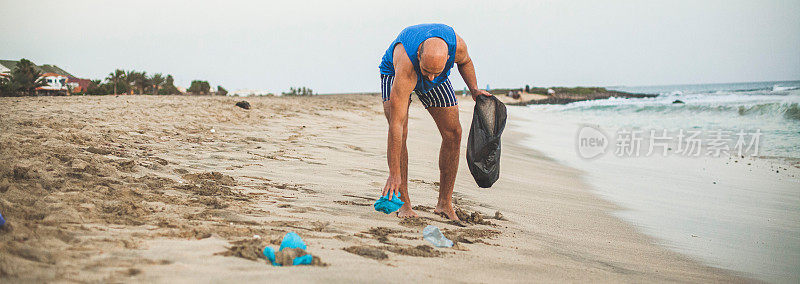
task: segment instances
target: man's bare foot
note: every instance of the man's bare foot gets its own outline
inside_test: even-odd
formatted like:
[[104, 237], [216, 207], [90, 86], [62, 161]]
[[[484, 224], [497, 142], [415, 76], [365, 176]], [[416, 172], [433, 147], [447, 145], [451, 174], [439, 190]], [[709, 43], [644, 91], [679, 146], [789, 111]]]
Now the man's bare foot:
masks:
[[398, 211], [398, 217], [403, 218], [410, 218], [419, 217], [416, 213], [408, 203], [402, 205], [400, 209]]
[[460, 221], [460, 220], [455, 212], [454, 208], [450, 205], [442, 206], [444, 205], [437, 205], [435, 209], [434, 208], [434, 213], [438, 215], [445, 215], [448, 219], [456, 221]]

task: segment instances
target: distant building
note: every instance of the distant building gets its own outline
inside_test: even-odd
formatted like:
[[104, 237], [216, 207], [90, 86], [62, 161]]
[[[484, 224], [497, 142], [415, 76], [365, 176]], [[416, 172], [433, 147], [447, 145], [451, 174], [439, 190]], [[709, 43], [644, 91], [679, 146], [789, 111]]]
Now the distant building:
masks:
[[227, 96], [237, 96], [241, 97], [256, 96], [281, 96], [281, 94], [274, 94], [269, 92], [265, 90], [247, 89], [240, 89], [235, 91], [227, 93]]
[[36, 88], [37, 92], [41, 92], [54, 94], [58, 94], [62, 93], [65, 94], [69, 94], [69, 86], [67, 82], [67, 76], [62, 74], [47, 72], [49, 73], [43, 73], [41, 76], [47, 85], [40, 87]]
[[[66, 71], [54, 65], [49, 65], [47, 64], [39, 66], [34, 64], [34, 69], [41, 73], [41, 77], [48, 85], [37, 88], [37, 92], [48, 94], [58, 94], [67, 95], [74, 93], [85, 92], [90, 83], [90, 80], [77, 78]], [[0, 76], [10, 76], [12, 71], [15, 69], [19, 61], [11, 60], [0, 60]]]
[[11, 70], [11, 69], [7, 67], [2, 64], [2, 60], [0, 60], [0, 76], [10, 76]]
[[73, 77], [67, 77], [67, 83], [71, 89], [71, 93], [79, 93], [86, 92], [88, 89], [91, 83], [91, 79], [85, 79]]

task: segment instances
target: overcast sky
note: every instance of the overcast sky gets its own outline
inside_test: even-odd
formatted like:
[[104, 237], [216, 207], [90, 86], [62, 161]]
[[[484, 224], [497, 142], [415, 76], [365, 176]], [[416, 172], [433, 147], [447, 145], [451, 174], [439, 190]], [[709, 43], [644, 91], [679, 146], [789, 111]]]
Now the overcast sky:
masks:
[[[439, 22], [451, 25], [466, 42], [476, 67], [480, 87], [516, 87], [528, 84], [539, 86], [640, 85], [785, 80], [800, 80], [800, 1], [595, 1], [350, 1], [338, 3], [331, 1], [80, 1], [18, 1], [0, 0], [0, 59], [28, 58], [39, 64], [55, 64], [80, 77], [103, 78], [115, 68], [132, 69], [173, 74], [178, 85], [186, 86], [192, 79], [204, 79], [231, 90], [250, 88], [280, 92], [292, 86], [307, 86], [322, 93], [379, 90], [378, 63], [387, 46], [404, 27], [418, 23]], [[464, 87], [455, 67], [450, 75], [456, 88]]]

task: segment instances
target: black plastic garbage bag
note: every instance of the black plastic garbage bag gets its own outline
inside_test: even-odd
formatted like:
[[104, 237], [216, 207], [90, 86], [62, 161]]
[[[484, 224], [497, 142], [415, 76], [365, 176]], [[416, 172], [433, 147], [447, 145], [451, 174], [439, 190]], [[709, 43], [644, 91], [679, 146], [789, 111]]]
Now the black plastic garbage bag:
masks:
[[489, 188], [499, 179], [499, 163], [501, 151], [501, 145], [500, 138], [505, 126], [507, 115], [505, 105], [494, 96], [487, 96], [481, 95], [476, 98], [476, 102], [473, 113], [473, 119], [469, 134], [467, 148], [467, 161], [470, 171], [478, 185], [482, 188]]

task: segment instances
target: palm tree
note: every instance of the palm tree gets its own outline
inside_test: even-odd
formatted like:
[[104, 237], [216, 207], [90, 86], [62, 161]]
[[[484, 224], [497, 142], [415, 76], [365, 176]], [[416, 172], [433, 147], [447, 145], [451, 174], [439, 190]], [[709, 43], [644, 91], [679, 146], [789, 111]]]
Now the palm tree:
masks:
[[109, 73], [108, 77], [105, 79], [112, 83], [113, 83], [114, 89], [114, 94], [117, 95], [117, 85], [120, 81], [124, 81], [124, 79], [126, 76], [125, 71], [124, 71], [120, 69], [117, 69], [113, 72]]
[[174, 80], [173, 76], [168, 74], [163, 85], [166, 94], [171, 95], [179, 94], [180, 93], [178, 89], [174, 86]]
[[138, 87], [139, 91], [139, 95], [145, 94], [144, 93], [146, 88], [150, 85], [148, 76], [147, 75], [145, 71], [141, 71], [143, 72], [138, 73], [136, 77], [134, 79], [134, 83], [136, 87]]
[[159, 94], [159, 90], [161, 86], [165, 81], [165, 79], [162, 75], [161, 73], [156, 73], [151, 76], [149, 80], [152, 85], [154, 93], [154, 95], [158, 95]]
[[130, 93], [132, 96], [135, 89], [135, 79], [138, 75], [139, 73], [138, 72], [134, 70], [129, 70], [131, 71], [127, 71], [125, 75], [124, 80], [128, 87], [130, 91]]
[[35, 65], [29, 60], [22, 58], [11, 73], [10, 83], [12, 87], [22, 95], [26, 95], [35, 92], [36, 88], [47, 85], [41, 76], [41, 72], [35, 69]]

